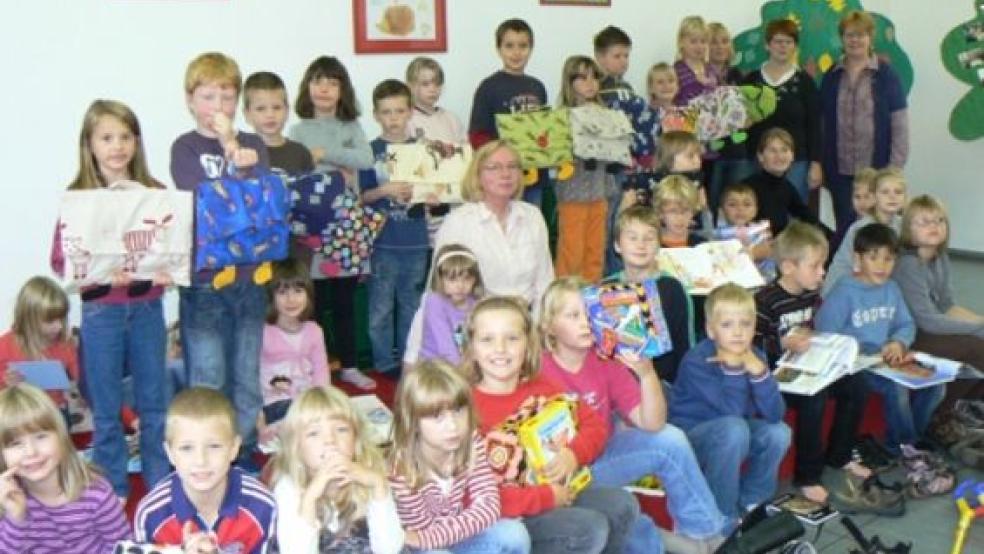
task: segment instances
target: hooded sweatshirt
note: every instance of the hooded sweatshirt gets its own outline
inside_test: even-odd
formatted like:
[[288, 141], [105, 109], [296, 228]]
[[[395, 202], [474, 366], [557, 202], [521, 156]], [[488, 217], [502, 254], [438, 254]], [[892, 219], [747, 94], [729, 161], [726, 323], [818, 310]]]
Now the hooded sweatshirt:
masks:
[[916, 327], [897, 284], [890, 280], [883, 284], [870, 284], [862, 282], [851, 274], [841, 278], [827, 296], [816, 315], [813, 325], [817, 331], [844, 334], [854, 337], [859, 343], [861, 354], [877, 354], [885, 344], [891, 341], [898, 341], [908, 348], [915, 338]]

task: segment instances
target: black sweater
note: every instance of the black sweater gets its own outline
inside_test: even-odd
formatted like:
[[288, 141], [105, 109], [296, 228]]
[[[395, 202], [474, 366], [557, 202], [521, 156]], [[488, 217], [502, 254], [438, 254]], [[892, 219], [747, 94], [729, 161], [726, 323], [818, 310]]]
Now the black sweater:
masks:
[[761, 171], [747, 178], [743, 182], [752, 187], [757, 199], [758, 211], [754, 220], [769, 219], [771, 232], [775, 237], [788, 225], [790, 216], [805, 222], [820, 226], [819, 220], [812, 214], [790, 182], [783, 176], [776, 176], [766, 171]]
[[[748, 151], [753, 159], [761, 136], [766, 130], [778, 126], [788, 131], [793, 136], [795, 147], [795, 160], [820, 161], [822, 153], [821, 142], [821, 114], [818, 88], [812, 78], [804, 70], [797, 70], [793, 76], [777, 87], [773, 87], [777, 95], [777, 104], [776, 111], [768, 117], [752, 126], [748, 131]], [[761, 69], [750, 72], [745, 78], [744, 84], [768, 86], [764, 79]]]

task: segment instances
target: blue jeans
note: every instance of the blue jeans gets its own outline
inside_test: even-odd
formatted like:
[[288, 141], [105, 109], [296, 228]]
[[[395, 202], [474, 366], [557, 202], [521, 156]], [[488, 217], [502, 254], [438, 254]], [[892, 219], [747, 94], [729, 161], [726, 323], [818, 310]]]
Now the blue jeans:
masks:
[[426, 275], [427, 252], [426, 248], [417, 251], [405, 250], [375, 249], [371, 258], [372, 273], [368, 283], [368, 295], [369, 311], [368, 322], [375, 370], [384, 372], [397, 371], [405, 349], [407, 335], [415, 313], [418, 308]]
[[432, 554], [446, 553], [461, 554], [529, 554], [531, 550], [531, 542], [529, 534], [521, 521], [517, 519], [504, 518], [497, 521], [490, 527], [475, 535], [445, 549], [426, 551]]
[[[621, 489], [592, 485], [579, 494], [571, 507], [556, 507], [538, 515], [522, 518], [531, 538], [532, 551], [538, 554], [567, 553], [605, 553], [637, 552], [627, 540], [629, 534], [637, 532], [638, 521], [642, 516], [637, 502], [631, 494]], [[651, 538], [647, 553], [660, 554], [664, 551], [658, 534]]]
[[826, 186], [830, 192], [836, 223], [836, 232], [838, 236], [842, 237], [848, 228], [856, 219], [852, 200], [854, 175], [845, 175], [829, 172], [825, 169], [825, 176]]
[[708, 188], [708, 204], [713, 221], [717, 222], [721, 194], [727, 186], [742, 180], [756, 172], [757, 166], [752, 160], [743, 159], [715, 159], [711, 165], [711, 171]]
[[94, 463], [104, 470], [117, 496], [127, 496], [129, 492], [127, 465], [129, 457], [124, 437], [120, 413], [122, 407], [124, 368], [132, 375], [134, 386], [134, 407], [139, 416], [142, 473], [148, 489], [169, 473], [169, 465], [163, 448], [165, 415], [168, 404], [165, 367], [166, 332], [161, 299], [117, 304], [86, 302], [82, 304], [81, 331], [83, 366], [86, 376], [85, 382], [94, 417]]
[[185, 366], [188, 373], [187, 384], [193, 387], [206, 387], [223, 391], [231, 400], [236, 412], [238, 434], [243, 438], [246, 452], [256, 442], [255, 429], [257, 415], [262, 405], [259, 383], [259, 360], [267, 303], [265, 289], [250, 282], [237, 282], [217, 290], [208, 285], [196, 285], [180, 288], [180, 329]]
[[923, 435], [937, 406], [942, 402], [946, 390], [944, 385], [937, 385], [921, 389], [911, 390], [893, 381], [870, 372], [863, 372], [869, 390], [882, 395], [885, 414], [886, 430], [886, 448], [895, 453], [899, 453], [899, 445], [906, 444], [912, 445]]
[[647, 475], [657, 474], [666, 490], [669, 510], [679, 532], [693, 538], [702, 539], [720, 534], [726, 520], [719, 510], [704, 478], [686, 435], [677, 427], [667, 424], [661, 431], [653, 432], [632, 428], [617, 431], [609, 438], [604, 451], [591, 467], [594, 483], [607, 486], [623, 486], [628, 485]]
[[800, 160], [792, 163], [785, 176], [787, 180], [791, 183], [799, 195], [804, 204], [808, 204], [809, 192], [809, 185], [808, 178], [810, 161]]
[[[725, 416], [700, 423], [686, 431], [721, 512], [729, 518], [737, 518], [740, 509], [760, 503], [771, 498], [776, 490], [779, 465], [789, 446], [791, 437], [791, 430], [784, 422], [770, 423], [757, 419], [746, 419], [734, 416]], [[747, 460], [747, 470], [742, 475], [742, 464]]]

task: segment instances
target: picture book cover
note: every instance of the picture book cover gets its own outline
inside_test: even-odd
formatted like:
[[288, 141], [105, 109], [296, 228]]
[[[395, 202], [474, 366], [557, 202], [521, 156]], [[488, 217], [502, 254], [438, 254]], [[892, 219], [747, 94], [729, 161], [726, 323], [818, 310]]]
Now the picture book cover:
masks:
[[600, 356], [607, 358], [626, 353], [653, 358], [659, 356], [670, 350], [672, 346], [657, 287], [657, 279], [648, 279], [637, 283], [608, 283], [583, 288], [582, 293], [586, 306], [590, 325], [595, 338], [596, 348]]

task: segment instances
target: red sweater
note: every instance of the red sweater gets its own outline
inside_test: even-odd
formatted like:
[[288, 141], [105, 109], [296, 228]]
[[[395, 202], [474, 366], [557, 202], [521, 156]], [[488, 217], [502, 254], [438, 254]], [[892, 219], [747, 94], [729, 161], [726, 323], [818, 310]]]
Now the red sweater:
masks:
[[[502, 517], [533, 516], [554, 508], [554, 496], [550, 485], [533, 485], [526, 483], [519, 468], [525, 467], [523, 451], [514, 435], [506, 438], [494, 428], [530, 404], [541, 404], [564, 391], [554, 383], [540, 376], [535, 376], [531, 381], [520, 383], [511, 394], [488, 394], [473, 386], [473, 395], [479, 419], [479, 431], [488, 438], [514, 444], [516, 448], [508, 450], [508, 460], [496, 460], [490, 448], [489, 454], [499, 485]], [[578, 427], [576, 436], [569, 445], [580, 465], [587, 465], [599, 456], [604, 449], [608, 434], [606, 421], [580, 400], [577, 404], [576, 418]], [[489, 438], [490, 430], [495, 436]]]
[[[63, 364], [71, 380], [77, 383], [80, 375], [76, 347], [70, 342], [65, 341], [52, 344], [42, 353], [43, 359], [56, 360]], [[9, 331], [0, 337], [0, 388], [5, 386], [8, 364], [12, 362], [31, 361], [22, 351], [13, 332]], [[64, 393], [60, 391], [47, 391], [52, 400], [59, 406], [63, 406], [65, 402]]]

